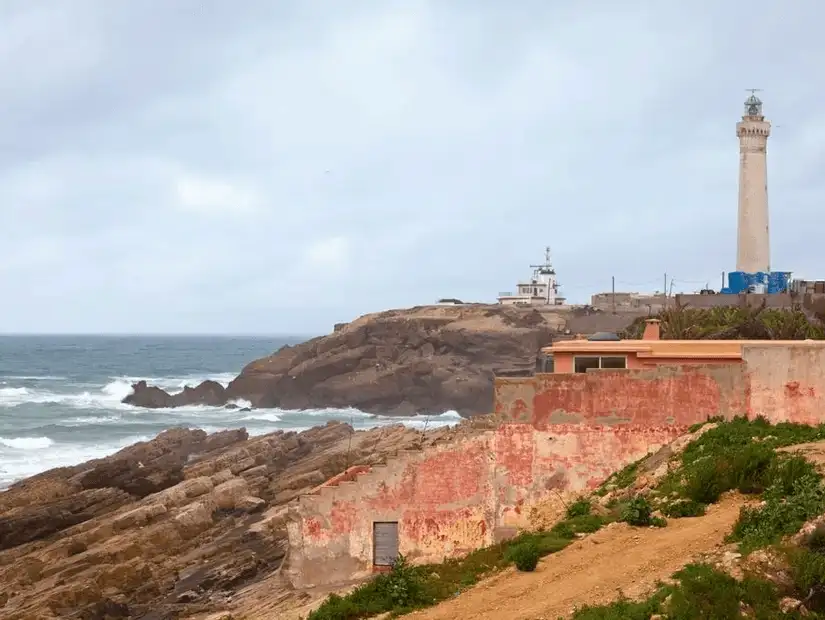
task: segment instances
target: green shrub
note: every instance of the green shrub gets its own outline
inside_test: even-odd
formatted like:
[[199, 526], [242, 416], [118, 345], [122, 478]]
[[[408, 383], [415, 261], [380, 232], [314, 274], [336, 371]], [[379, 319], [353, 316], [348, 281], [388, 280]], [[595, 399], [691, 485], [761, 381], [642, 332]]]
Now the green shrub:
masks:
[[574, 620], [647, 620], [657, 612], [662, 604], [660, 598], [652, 598], [645, 601], [635, 602], [620, 598], [619, 600], [604, 606], [585, 606], [575, 611], [573, 616]]
[[[621, 599], [609, 605], [578, 609], [573, 616], [574, 620], [646, 620], [655, 615], [661, 615], [669, 620], [733, 620], [745, 617], [751, 617], [761, 620], [773, 620], [779, 618], [792, 618], [796, 616], [781, 614], [779, 610], [779, 594], [774, 586], [766, 581], [749, 578], [739, 581], [707, 564], [690, 564], [673, 576], [678, 580], [675, 585], [662, 586], [646, 601], [632, 602]], [[743, 613], [743, 605], [748, 613]]]
[[825, 611], [825, 555], [803, 548], [791, 549], [788, 555], [791, 575], [797, 592], [806, 600], [806, 608], [815, 612]]
[[356, 620], [387, 611], [409, 610], [435, 602], [432, 596], [427, 593], [426, 583], [421, 571], [411, 567], [403, 556], [399, 556], [391, 571], [381, 575], [360, 586], [347, 596], [341, 597], [333, 594], [316, 610], [309, 615], [308, 620]]
[[592, 510], [592, 505], [590, 499], [583, 497], [581, 497], [567, 507], [566, 514], [567, 518], [572, 518], [590, 515]]
[[519, 571], [528, 572], [534, 571], [540, 557], [540, 551], [538, 545], [531, 541], [526, 541], [509, 548], [506, 556], [508, 560], [515, 564]]
[[667, 524], [664, 520], [653, 516], [653, 508], [645, 497], [641, 495], [637, 495], [628, 502], [624, 507], [621, 513], [620, 520], [637, 527], [655, 526], [661, 527]]
[[764, 493], [764, 504], [753, 508], [743, 507], [740, 511], [740, 515], [728, 540], [739, 542], [741, 550], [746, 553], [758, 548], [779, 542], [782, 537], [796, 533], [806, 521], [825, 512], [825, 494], [819, 476], [804, 475], [792, 483], [792, 492], [787, 494], [782, 482], [772, 486]]
[[729, 476], [728, 465], [720, 459], [708, 458], [697, 462], [686, 468], [683, 493], [690, 500], [697, 503], [708, 504], [717, 502], [722, 493], [729, 488]]
[[706, 510], [706, 506], [691, 499], [685, 500], [678, 500], [662, 507], [662, 511], [665, 516], [673, 518], [694, 517], [705, 515]]
[[791, 456], [783, 455], [783, 457], [776, 460], [770, 473], [770, 484], [775, 487], [774, 492], [779, 495], [790, 495], [794, 494], [797, 482], [807, 478], [820, 480], [821, 476], [814, 465], [804, 457], [795, 455]]
[[588, 514], [566, 519], [557, 523], [551, 528], [550, 533], [561, 538], [569, 539], [573, 539], [576, 534], [582, 534], [591, 533], [597, 531], [606, 523], [606, 519], [597, 515]]
[[729, 575], [706, 564], [691, 564], [674, 575], [680, 582], [673, 591], [666, 609], [668, 620], [694, 620], [699, 618], [728, 619], [742, 618], [741, 604], [754, 609], [753, 615], [758, 618], [777, 618], [779, 597], [773, 585], [766, 581], [746, 578], [740, 582]]

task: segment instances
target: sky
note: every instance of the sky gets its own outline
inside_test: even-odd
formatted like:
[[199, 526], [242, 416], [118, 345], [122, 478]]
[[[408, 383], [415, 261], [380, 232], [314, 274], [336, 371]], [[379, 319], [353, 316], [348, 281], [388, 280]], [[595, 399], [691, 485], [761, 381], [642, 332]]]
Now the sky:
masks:
[[443, 297], [492, 302], [499, 292], [511, 291], [550, 246], [563, 292], [572, 302], [586, 302], [593, 293], [610, 290], [660, 291], [666, 276], [676, 291], [720, 286], [721, 273], [735, 269], [738, 146], [735, 130], [749, 88], [758, 88], [773, 129], [768, 148], [772, 267], [810, 279], [825, 278], [819, 229], [825, 229], [825, 81], [818, 79], [825, 47], [820, 27], [825, 11], [820, 2], [634, 0], [567, 3], [538, 0], [364, 0], [334, 3], [327, 0], [143, 0], [134, 3], [105, 0], [1, 0], [0, 5], [0, 331], [18, 333], [261, 333], [319, 334], [367, 312], [431, 303]]

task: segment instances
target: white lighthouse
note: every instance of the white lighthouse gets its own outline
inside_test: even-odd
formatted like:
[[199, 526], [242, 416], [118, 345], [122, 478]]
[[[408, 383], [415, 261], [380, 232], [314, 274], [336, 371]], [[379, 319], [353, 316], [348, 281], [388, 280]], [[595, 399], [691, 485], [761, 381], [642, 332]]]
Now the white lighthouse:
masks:
[[737, 249], [736, 271], [750, 274], [770, 272], [769, 222], [767, 187], [767, 163], [766, 159], [767, 141], [770, 134], [771, 124], [765, 118], [762, 111], [762, 102], [755, 94], [755, 88], [746, 101], [744, 113], [736, 128], [740, 146]]

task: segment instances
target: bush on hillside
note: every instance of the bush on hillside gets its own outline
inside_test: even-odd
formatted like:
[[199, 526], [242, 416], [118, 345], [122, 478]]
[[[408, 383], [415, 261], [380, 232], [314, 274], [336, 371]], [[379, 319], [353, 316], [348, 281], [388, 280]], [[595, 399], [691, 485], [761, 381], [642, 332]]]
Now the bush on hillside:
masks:
[[628, 502], [624, 507], [621, 513], [621, 520], [632, 526], [643, 527], [651, 526], [656, 526], [660, 527], [665, 525], [664, 520], [653, 516], [653, 508], [646, 498], [641, 495], [637, 495]]
[[360, 586], [347, 596], [330, 595], [321, 606], [310, 614], [308, 620], [357, 620], [388, 611], [397, 610], [409, 610], [434, 602], [432, 596], [427, 594], [425, 581], [421, 573], [410, 566], [403, 556], [399, 556], [389, 573], [383, 574]]
[[750, 617], [759, 619], [792, 618], [797, 616], [783, 614], [780, 610], [780, 594], [774, 585], [767, 581], [747, 577], [741, 581], [707, 564], [691, 564], [675, 574], [677, 584], [660, 587], [657, 592], [644, 601], [633, 602], [622, 599], [608, 605], [582, 608], [576, 611], [573, 616], [574, 620], [647, 620], [657, 614], [672, 620], [693, 620], [704, 618], [719, 620], [732, 620], [744, 617]]
[[540, 558], [540, 553], [539, 548], [533, 541], [525, 541], [510, 548], [507, 553], [507, 557], [516, 567], [519, 571], [528, 572], [534, 571]]
[[804, 475], [792, 483], [792, 490], [789, 494], [782, 484], [777, 484], [768, 489], [763, 496], [765, 501], [761, 506], [750, 508], [744, 506], [728, 540], [740, 543], [740, 548], [744, 553], [779, 542], [783, 537], [796, 533], [805, 522], [825, 512], [825, 492], [819, 475]]
[[662, 511], [665, 516], [673, 518], [696, 517], [705, 515], [706, 509], [705, 504], [697, 502], [691, 499], [686, 500], [678, 500], [662, 507]]
[[590, 515], [592, 510], [592, 504], [589, 498], [581, 497], [567, 507], [566, 514], [567, 518], [572, 518]]

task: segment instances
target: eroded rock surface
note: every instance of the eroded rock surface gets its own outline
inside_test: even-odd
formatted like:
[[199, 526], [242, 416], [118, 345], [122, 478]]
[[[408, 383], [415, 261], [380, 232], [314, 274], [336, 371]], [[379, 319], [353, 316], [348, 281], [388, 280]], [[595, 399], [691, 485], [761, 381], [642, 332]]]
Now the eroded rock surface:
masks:
[[487, 414], [492, 400], [493, 371], [497, 368], [533, 367], [539, 347], [548, 345], [565, 323], [560, 314], [541, 312], [535, 309], [495, 305], [464, 305], [460, 306], [431, 306], [369, 314], [345, 325], [337, 325], [333, 333], [295, 346], [287, 346], [270, 356], [250, 363], [226, 389], [214, 382], [206, 382], [177, 394], [171, 394], [142, 382], [135, 384], [132, 393], [123, 401], [137, 406], [159, 408], [195, 404], [221, 405], [243, 399], [256, 407], [294, 409], [333, 407], [355, 407], [366, 412], [406, 415], [422, 412], [433, 413], [455, 410], [464, 415]]
[[209, 612], [232, 611], [237, 591], [261, 583], [260, 600], [281, 602], [292, 595], [276, 573], [286, 551], [285, 503], [353, 465], [381, 463], [399, 450], [446, 441], [459, 434], [479, 432], [483, 419], [477, 418], [452, 429], [437, 429], [424, 433], [398, 425], [357, 433], [348, 424], [330, 423], [301, 433], [279, 432], [251, 439], [243, 429], [206, 435], [202, 430], [172, 429], [147, 442], [138, 443], [111, 456], [76, 466], [48, 471], [15, 484], [0, 495], [0, 617], [6, 620], [137, 618], [157, 620], [193, 617]]

